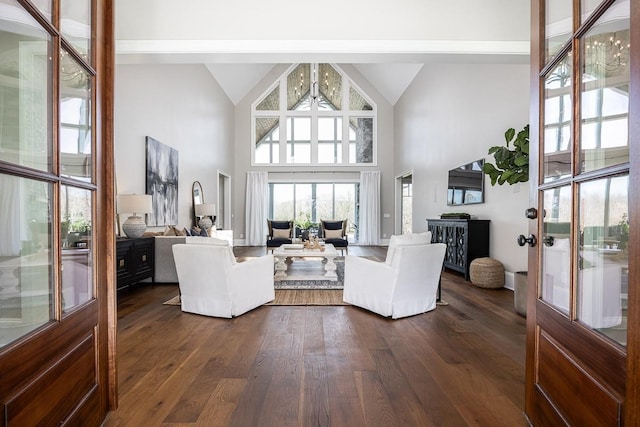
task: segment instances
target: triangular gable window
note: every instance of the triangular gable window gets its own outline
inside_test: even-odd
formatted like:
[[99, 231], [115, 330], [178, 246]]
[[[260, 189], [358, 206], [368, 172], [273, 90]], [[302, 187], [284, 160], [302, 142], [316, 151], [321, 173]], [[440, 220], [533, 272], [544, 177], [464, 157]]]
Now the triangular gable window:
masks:
[[[374, 165], [376, 161], [376, 105], [351, 80], [337, 65], [323, 63], [295, 64], [277, 80], [274, 84], [253, 106], [253, 164], [296, 165], [348, 165], [361, 164]], [[281, 132], [280, 126], [287, 128]]]

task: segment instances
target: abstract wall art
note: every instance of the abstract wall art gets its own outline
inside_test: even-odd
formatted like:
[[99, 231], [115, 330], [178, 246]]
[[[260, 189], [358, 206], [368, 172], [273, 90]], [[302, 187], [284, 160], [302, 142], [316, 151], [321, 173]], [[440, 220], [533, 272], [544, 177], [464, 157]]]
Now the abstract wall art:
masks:
[[177, 225], [178, 221], [178, 150], [174, 149], [169, 146], [162, 143], [147, 135], [146, 140], [146, 194], [152, 195], [153, 212], [149, 215], [147, 225], [152, 226]]

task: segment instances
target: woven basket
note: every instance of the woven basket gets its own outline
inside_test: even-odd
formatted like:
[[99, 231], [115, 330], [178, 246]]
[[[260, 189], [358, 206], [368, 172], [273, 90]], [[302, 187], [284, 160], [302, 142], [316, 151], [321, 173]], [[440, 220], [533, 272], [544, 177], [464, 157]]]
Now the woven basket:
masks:
[[470, 280], [476, 287], [495, 289], [502, 288], [505, 282], [505, 271], [502, 263], [494, 259], [486, 257], [474, 259], [470, 265]]

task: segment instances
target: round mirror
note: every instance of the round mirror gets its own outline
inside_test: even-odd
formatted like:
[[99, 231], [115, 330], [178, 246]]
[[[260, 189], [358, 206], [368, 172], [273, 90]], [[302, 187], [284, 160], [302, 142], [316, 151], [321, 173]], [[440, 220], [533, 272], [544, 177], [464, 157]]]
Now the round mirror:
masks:
[[198, 223], [198, 219], [195, 213], [195, 207], [196, 205], [204, 203], [204, 199], [202, 187], [199, 181], [195, 181], [192, 186], [192, 209], [193, 213], [194, 223], [196, 226]]

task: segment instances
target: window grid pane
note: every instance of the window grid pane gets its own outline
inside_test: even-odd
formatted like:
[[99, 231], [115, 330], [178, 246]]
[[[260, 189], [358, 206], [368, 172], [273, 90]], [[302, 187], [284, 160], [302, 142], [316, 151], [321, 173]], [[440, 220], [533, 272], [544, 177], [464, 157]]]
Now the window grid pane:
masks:
[[[30, 15], [24, 13], [20, 15], [21, 25], [10, 26], [10, 29], [0, 31], [0, 70], [0, 160], [42, 171], [52, 172], [51, 130], [52, 112], [48, 102], [52, 96], [52, 62], [49, 57], [52, 48], [51, 38]], [[7, 6], [17, 9], [21, 7], [16, 4]]]
[[584, 37], [581, 44], [582, 50], [581, 115], [582, 136], [580, 143], [580, 172], [587, 172], [629, 162], [628, 120], [630, 71], [629, 67], [630, 43], [629, 19], [630, 13], [628, 2], [619, 2], [605, 13]]
[[92, 2], [89, 0], [60, 0], [60, 23], [61, 31], [66, 40], [72, 44], [72, 45], [88, 63], [91, 63], [91, 19], [92, 13], [91, 6]]
[[626, 345], [626, 331], [629, 260], [628, 253], [629, 222], [628, 217], [628, 196], [629, 176], [625, 175], [597, 180], [581, 184], [579, 188], [580, 196], [580, 251], [578, 263], [577, 314], [578, 320], [600, 333], [622, 345]]
[[0, 252], [0, 348], [5, 346], [54, 319], [53, 301], [52, 260], [52, 226], [50, 217], [52, 194], [52, 185], [42, 182], [10, 175], [0, 174], [0, 190], [4, 203], [0, 206], [1, 216], [9, 222], [3, 234]]
[[60, 207], [62, 220], [61, 225], [62, 269], [62, 307], [65, 312], [88, 301], [94, 297], [93, 272], [92, 205], [92, 191], [62, 185]]
[[92, 135], [91, 112], [91, 77], [75, 59], [66, 52], [62, 50], [60, 66], [60, 139], [61, 161], [61, 175], [75, 178], [84, 181], [91, 182], [92, 174]]
[[545, 77], [544, 124], [545, 128], [543, 145], [544, 153], [544, 181], [548, 182], [570, 176], [572, 172], [571, 165], [571, 123], [572, 101], [571, 91], [572, 85], [572, 74], [571, 59], [567, 56]]

